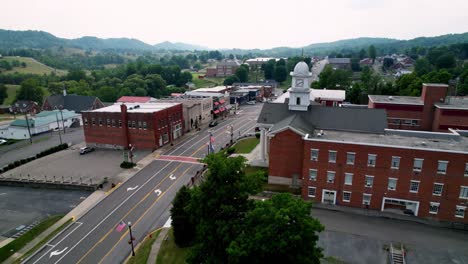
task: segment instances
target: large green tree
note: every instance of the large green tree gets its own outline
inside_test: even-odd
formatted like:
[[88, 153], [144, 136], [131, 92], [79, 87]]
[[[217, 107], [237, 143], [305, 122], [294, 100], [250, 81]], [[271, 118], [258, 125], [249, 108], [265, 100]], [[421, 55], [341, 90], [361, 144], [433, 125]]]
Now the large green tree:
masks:
[[248, 77], [249, 73], [248, 67], [244, 67], [242, 66], [238, 68], [237, 67], [235, 74], [238, 78], [239, 78], [240, 82], [246, 82], [248, 81]]
[[6, 99], [8, 95], [7, 94], [7, 88], [4, 84], [0, 84], [0, 104], [2, 104], [5, 99]]
[[186, 247], [192, 244], [195, 236], [195, 222], [192, 217], [190, 205], [191, 201], [191, 190], [184, 185], [177, 193], [173, 201], [173, 205], [171, 209], [171, 216], [172, 220], [171, 224], [173, 228], [175, 243], [180, 247]]
[[21, 85], [20, 89], [17, 91], [16, 100], [29, 100], [34, 101], [41, 105], [43, 100], [44, 93], [43, 89], [40, 85], [40, 83], [38, 79], [34, 78], [29, 78], [22, 82]]
[[375, 61], [376, 55], [376, 49], [374, 45], [370, 45], [368, 51], [369, 56], [372, 60], [374, 64]]
[[320, 258], [323, 257], [321, 248], [318, 247], [317, 243], [319, 238], [318, 235], [324, 228], [319, 221], [310, 216], [312, 204], [299, 198], [293, 198], [291, 194], [279, 194], [274, 196], [269, 200], [256, 202], [255, 208], [247, 213], [244, 219], [244, 224], [239, 232], [240, 233], [235, 240], [231, 242], [227, 250], [228, 254], [228, 263], [250, 263], [254, 264], [269, 263], [320, 263]]
[[275, 67], [275, 73], [274, 77], [275, 81], [280, 82], [278, 83], [284, 82], [287, 78], [287, 73], [286, 66], [284, 65], [280, 65]]
[[262, 65], [262, 67], [264, 71], [265, 79], [268, 80], [274, 79], [275, 70], [275, 66], [276, 62], [273, 58], [272, 60], [269, 60], [266, 64]]

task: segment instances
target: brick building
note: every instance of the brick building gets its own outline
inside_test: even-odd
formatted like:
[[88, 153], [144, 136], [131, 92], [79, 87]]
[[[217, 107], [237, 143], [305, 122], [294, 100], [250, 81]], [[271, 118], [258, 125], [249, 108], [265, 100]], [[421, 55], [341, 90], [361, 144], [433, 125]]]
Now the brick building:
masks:
[[241, 65], [239, 61], [235, 60], [224, 60], [220, 62], [216, 65], [216, 70], [212, 70], [215, 68], [207, 68], [206, 77], [225, 77], [229, 76], [234, 75], [236, 71], [240, 66]]
[[83, 118], [85, 139], [87, 145], [108, 148], [113, 148], [126, 149], [131, 145], [137, 148], [148, 149], [156, 149], [166, 144], [170, 143], [175, 139], [183, 135], [184, 131], [183, 112], [182, 104], [178, 103], [128, 103], [126, 104], [117, 104], [91, 111], [86, 111], [82, 113]]
[[[308, 91], [294, 85], [290, 89], [290, 99], [287, 103], [264, 104], [258, 120], [261, 134], [260, 142], [261, 156], [269, 166], [269, 183], [295, 186], [301, 189], [302, 197], [307, 200], [325, 203], [392, 212], [399, 214], [412, 214], [416, 216], [435, 220], [468, 224], [468, 215], [466, 211], [468, 204], [468, 131], [450, 129], [449, 133], [387, 129], [386, 109], [371, 109], [315, 106], [310, 100], [300, 100], [307, 97]], [[306, 69], [298, 64], [293, 73], [293, 85], [298, 78], [309, 78]]]
[[446, 131], [450, 128], [457, 129], [468, 129], [468, 97], [460, 97], [448, 96], [448, 85], [442, 84], [431, 84], [424, 83], [422, 89], [422, 93], [421, 97], [403, 96], [369, 95], [369, 100], [368, 107], [371, 108], [385, 109], [387, 113], [388, 125], [389, 128], [400, 129], [434, 131]]

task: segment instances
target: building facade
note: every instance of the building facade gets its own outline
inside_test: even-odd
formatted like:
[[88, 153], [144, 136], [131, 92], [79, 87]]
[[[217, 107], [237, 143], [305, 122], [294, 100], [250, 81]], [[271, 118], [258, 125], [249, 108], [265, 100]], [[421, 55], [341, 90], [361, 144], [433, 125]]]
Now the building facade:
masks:
[[158, 102], [182, 103], [183, 107], [184, 129], [188, 131], [199, 128], [199, 127], [207, 124], [212, 121], [213, 105], [213, 97], [190, 98], [183, 96], [179, 97], [171, 98], [158, 99]]
[[129, 103], [125, 104], [116, 104], [103, 108], [91, 111], [82, 112], [86, 145], [107, 148], [125, 149], [133, 147], [153, 150], [170, 143], [184, 134], [183, 106], [179, 103]]
[[46, 98], [45, 99], [42, 106], [43, 110], [51, 111], [57, 109], [62, 109], [71, 111], [75, 111], [76, 113], [80, 113], [86, 111], [98, 109], [104, 107], [104, 104], [100, 100], [100, 99], [94, 96], [67, 95], [65, 91], [63, 95], [52, 95]]

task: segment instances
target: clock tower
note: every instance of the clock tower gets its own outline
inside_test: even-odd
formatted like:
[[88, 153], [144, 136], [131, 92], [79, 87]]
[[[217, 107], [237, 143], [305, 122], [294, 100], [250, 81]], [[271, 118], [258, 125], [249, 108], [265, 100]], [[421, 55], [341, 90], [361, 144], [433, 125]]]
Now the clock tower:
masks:
[[290, 95], [289, 98], [289, 110], [298, 111], [307, 111], [308, 107], [310, 103], [310, 91], [311, 79], [312, 75], [307, 64], [302, 61], [295, 65], [294, 71], [289, 74], [292, 76], [292, 81], [291, 88], [288, 89]]

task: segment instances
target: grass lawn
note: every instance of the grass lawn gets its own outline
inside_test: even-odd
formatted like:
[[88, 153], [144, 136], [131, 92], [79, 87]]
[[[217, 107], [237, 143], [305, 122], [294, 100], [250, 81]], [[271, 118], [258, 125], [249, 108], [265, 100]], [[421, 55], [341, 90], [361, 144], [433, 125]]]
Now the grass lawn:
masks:
[[192, 78], [193, 76], [192, 82], [195, 84], [196, 88], [213, 87], [221, 85], [223, 85], [224, 79], [224, 78], [217, 77], [215, 78], [208, 78], [200, 79], [197, 77], [203, 74], [192, 72]]
[[160, 249], [157, 259], [156, 263], [159, 264], [171, 263], [172, 264], [181, 264], [185, 263], [185, 259], [186, 259], [190, 250], [190, 248], [180, 248], [175, 244], [172, 229], [168, 232], [168, 239], [164, 241], [163, 242]]
[[43, 221], [20, 237], [14, 240], [0, 249], [0, 263], [7, 259], [16, 252], [18, 251], [44, 231], [61, 219], [64, 215], [56, 215], [50, 217]]
[[132, 264], [147, 263], [152, 246], [158, 236], [160, 232], [160, 230], [159, 230], [153, 234], [152, 238], [146, 237], [144, 241], [138, 246], [138, 248], [135, 253], [135, 257], [131, 257], [127, 263], [125, 264]]
[[16, 67], [11, 70], [7, 71], [4, 72], [7, 73], [13, 73], [17, 72], [19, 73], [23, 73], [40, 74], [38, 75], [46, 74], [50, 74], [54, 71], [57, 75], [61, 76], [65, 75], [67, 72], [63, 70], [57, 70], [53, 68], [39, 62], [32, 58], [28, 57], [20, 57], [9, 56], [1, 58], [6, 61], [10, 62], [14, 60], [18, 60], [21, 64], [22, 62], [26, 63], [26, 67]]
[[14, 115], [6, 114], [0, 114], [0, 122], [3, 121], [15, 120], [14, 119]]
[[281, 83], [279, 87], [279, 88], [283, 89], [287, 89], [291, 87], [292, 77], [289, 75], [288, 74], [287, 80]]
[[249, 153], [258, 145], [259, 141], [260, 140], [255, 137], [254, 138], [250, 138], [244, 139], [240, 141], [234, 145], [235, 151], [235, 153], [240, 153], [242, 154]]
[[16, 97], [16, 92], [19, 90], [20, 86], [21, 85], [17, 85], [8, 84], [4, 85], [7, 87], [7, 97], [4, 101], [3, 104], [6, 105], [11, 105], [14, 101]]

